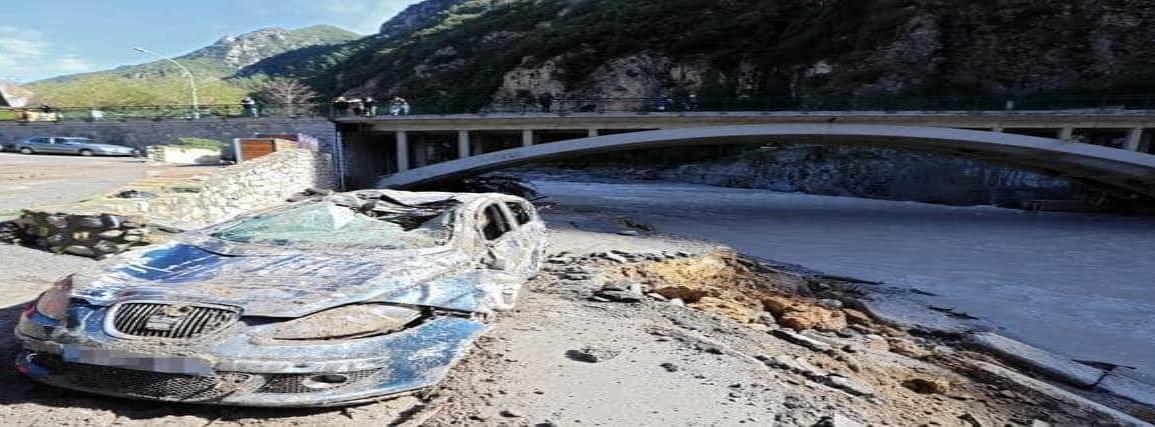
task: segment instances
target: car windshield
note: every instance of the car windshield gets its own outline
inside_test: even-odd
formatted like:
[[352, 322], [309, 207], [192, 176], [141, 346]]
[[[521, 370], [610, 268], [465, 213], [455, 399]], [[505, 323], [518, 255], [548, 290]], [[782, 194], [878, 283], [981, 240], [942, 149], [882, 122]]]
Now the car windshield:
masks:
[[91, 139], [85, 138], [59, 138], [65, 142], [72, 143], [79, 143], [88, 144], [96, 142]]
[[225, 241], [316, 248], [359, 248], [416, 249], [437, 247], [448, 243], [452, 222], [452, 210], [445, 206], [430, 208], [388, 205], [353, 208], [327, 202], [300, 205], [250, 218], [210, 234], [214, 237]]

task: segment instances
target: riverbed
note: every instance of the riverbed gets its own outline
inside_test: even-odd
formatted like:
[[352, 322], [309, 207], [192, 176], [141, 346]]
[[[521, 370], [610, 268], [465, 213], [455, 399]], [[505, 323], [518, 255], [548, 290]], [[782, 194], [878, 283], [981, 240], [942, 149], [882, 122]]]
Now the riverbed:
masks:
[[574, 209], [615, 210], [656, 226], [658, 231], [715, 240], [752, 255], [783, 262], [794, 263], [832, 274], [849, 276], [925, 291], [930, 303], [970, 314], [995, 325], [1002, 333], [1079, 360], [1107, 362], [1136, 368], [1143, 374], [1155, 377], [1155, 218], [1061, 213], [1034, 213], [989, 207], [953, 207], [918, 203], [821, 196], [662, 182], [630, 183], [577, 182], [535, 177], [532, 182], [543, 194]]

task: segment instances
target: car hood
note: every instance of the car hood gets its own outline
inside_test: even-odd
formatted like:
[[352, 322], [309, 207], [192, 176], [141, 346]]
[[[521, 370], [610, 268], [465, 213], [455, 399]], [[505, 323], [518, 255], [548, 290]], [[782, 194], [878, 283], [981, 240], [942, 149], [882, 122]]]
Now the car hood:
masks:
[[126, 253], [107, 266], [73, 275], [73, 296], [97, 305], [108, 305], [127, 300], [172, 301], [219, 304], [240, 307], [245, 316], [298, 317], [345, 304], [370, 301], [399, 303], [476, 312], [490, 312], [498, 292], [480, 278], [470, 259], [459, 250], [443, 250], [433, 255], [417, 256], [410, 252], [368, 251], [341, 255], [300, 252], [266, 253], [258, 255], [227, 255], [191, 244], [177, 242], [142, 251]]

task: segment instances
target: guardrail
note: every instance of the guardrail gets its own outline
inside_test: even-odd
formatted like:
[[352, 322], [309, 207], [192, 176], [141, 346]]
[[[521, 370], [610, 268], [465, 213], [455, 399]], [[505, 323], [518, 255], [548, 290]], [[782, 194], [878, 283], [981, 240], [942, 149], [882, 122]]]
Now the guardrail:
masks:
[[1090, 110], [1118, 111], [1139, 110], [1155, 110], [1155, 96], [1141, 95], [1111, 95], [1107, 96], [1038, 96], [1016, 97], [995, 96], [923, 97], [889, 96], [811, 96], [798, 98], [784, 97], [703, 97], [681, 96], [638, 98], [571, 97], [567, 98], [502, 98], [482, 97], [419, 99], [411, 100], [406, 108], [395, 108], [383, 101], [372, 111], [352, 107], [340, 109], [330, 103], [274, 104], [259, 105], [255, 111], [239, 105], [202, 105], [195, 111], [188, 105], [125, 106], [0, 109], [0, 121], [88, 121], [142, 119], [164, 120], [169, 119], [195, 120], [200, 119], [258, 117], [299, 118], [410, 115], [485, 114], [496, 113], [543, 113], [560, 114], [579, 113], [728, 112], [824, 111], [839, 112], [870, 111], [898, 112], [904, 111], [1027, 111]]

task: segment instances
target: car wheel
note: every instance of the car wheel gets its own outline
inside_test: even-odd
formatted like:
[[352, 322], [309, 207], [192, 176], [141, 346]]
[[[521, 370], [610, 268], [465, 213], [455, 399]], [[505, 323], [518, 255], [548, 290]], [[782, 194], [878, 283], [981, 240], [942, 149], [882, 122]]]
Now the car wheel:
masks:
[[30, 148], [24, 147], [23, 147], [19, 149], [19, 152], [23, 154], [33, 154], [36, 152]]
[[83, 156], [89, 157], [94, 155], [94, 152], [91, 150], [85, 149], [79, 151], [79, 154]]

